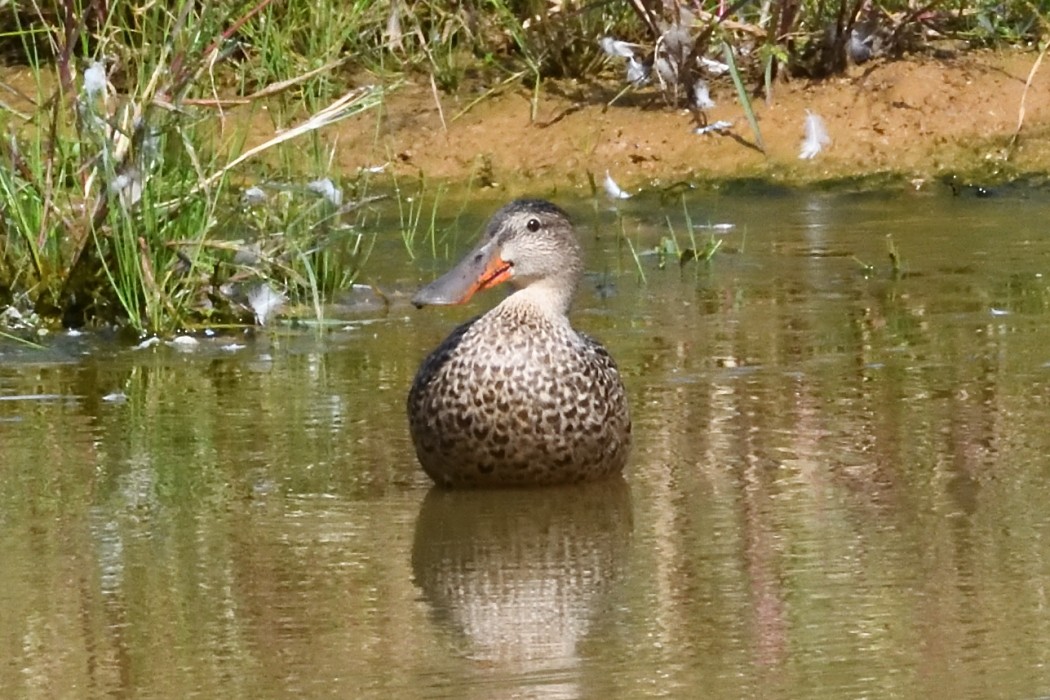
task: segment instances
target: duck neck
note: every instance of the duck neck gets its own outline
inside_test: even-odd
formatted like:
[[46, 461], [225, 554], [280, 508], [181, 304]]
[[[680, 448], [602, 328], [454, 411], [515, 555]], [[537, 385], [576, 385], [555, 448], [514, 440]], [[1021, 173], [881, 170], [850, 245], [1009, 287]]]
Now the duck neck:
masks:
[[576, 288], [576, 283], [565, 280], [539, 280], [519, 289], [505, 301], [516, 306], [526, 305], [535, 309], [550, 317], [557, 318], [563, 318], [567, 316]]

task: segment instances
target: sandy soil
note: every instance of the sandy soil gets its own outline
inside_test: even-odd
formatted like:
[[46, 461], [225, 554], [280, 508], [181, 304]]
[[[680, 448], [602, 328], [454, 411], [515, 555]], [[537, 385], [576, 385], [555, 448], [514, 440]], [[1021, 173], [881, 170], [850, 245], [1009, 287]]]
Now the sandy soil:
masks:
[[[729, 78], [712, 82], [711, 93], [718, 106], [709, 112], [708, 119], [733, 121], [731, 135], [696, 135], [694, 115], [665, 105], [654, 88], [647, 88], [604, 108], [617, 90], [618, 66], [610, 67], [608, 83], [548, 83], [541, 95], [537, 119], [530, 121], [530, 92], [516, 88], [484, 100], [454, 120], [476, 94], [440, 95], [440, 109], [427, 81], [407, 85], [388, 99], [378, 130], [374, 112], [342, 126], [340, 137], [340, 165], [346, 173], [362, 166], [389, 161], [398, 173], [462, 180], [477, 176], [513, 191], [587, 186], [588, 171], [601, 181], [607, 168], [624, 188], [651, 186], [686, 178], [702, 180], [751, 177], [794, 183], [869, 176], [898, 179], [919, 185], [947, 172], [994, 180], [1050, 170], [1050, 63], [1036, 71], [1025, 101], [1023, 126], [1015, 146], [1009, 146], [1017, 128], [1025, 86], [1038, 56], [1032, 52], [965, 52], [942, 58], [916, 57], [852, 67], [846, 75], [820, 82], [797, 80], [777, 84], [770, 105], [759, 99], [754, 103], [767, 153], [759, 153]], [[811, 162], [798, 159], [806, 109], [823, 117], [833, 143]]]

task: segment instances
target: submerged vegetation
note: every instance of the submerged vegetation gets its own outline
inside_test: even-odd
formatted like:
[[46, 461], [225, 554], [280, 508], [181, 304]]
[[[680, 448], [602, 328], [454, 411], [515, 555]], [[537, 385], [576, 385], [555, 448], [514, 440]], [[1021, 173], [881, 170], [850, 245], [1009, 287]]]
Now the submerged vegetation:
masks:
[[[545, 80], [595, 78], [601, 71], [621, 70], [625, 90], [649, 89], [669, 104], [690, 106], [706, 129], [707, 80], [731, 76], [760, 149], [761, 135], [747, 100], [758, 94], [770, 98], [778, 74], [827, 75], [876, 56], [919, 50], [947, 36], [983, 46], [1000, 42], [1035, 45], [1047, 28], [1038, 6], [1027, 3], [866, 3], [850, 0], [700, 2], [641, 0], [631, 2], [386, 0], [339, 3], [96, 3], [56, 0], [50, 3], [13, 3], [0, 10], [2, 57], [23, 78], [5, 87], [0, 114], [0, 310], [68, 326], [112, 322], [140, 334], [227, 323], [264, 323], [280, 303], [289, 302], [320, 318], [327, 300], [352, 285], [373, 247], [377, 215], [369, 203], [381, 195], [396, 199], [397, 221], [407, 256], [446, 254], [453, 240], [436, 232], [441, 187], [423, 196], [425, 174], [415, 183], [397, 182], [367, 167], [355, 173], [331, 172], [336, 145], [323, 140], [323, 127], [371, 109], [380, 121], [383, 99], [405, 75], [425, 77], [435, 91], [457, 92], [470, 83], [481, 99], [511, 84], [527, 84], [536, 101]], [[679, 246], [672, 233], [662, 251], [684, 262], [709, 259], [719, 247], [717, 238]], [[278, 135], [261, 144], [251, 141], [251, 127], [263, 119]]]

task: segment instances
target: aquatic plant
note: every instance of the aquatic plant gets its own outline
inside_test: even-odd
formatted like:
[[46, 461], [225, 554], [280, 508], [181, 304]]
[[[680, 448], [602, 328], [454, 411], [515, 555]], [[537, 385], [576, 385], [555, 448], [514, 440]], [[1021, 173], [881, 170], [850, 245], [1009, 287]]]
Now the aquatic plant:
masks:
[[[675, 227], [670, 216], [665, 216], [665, 223], [669, 234], [661, 239], [654, 250], [660, 270], [666, 268], [668, 260], [673, 261], [681, 268], [693, 261], [710, 262], [721, 247], [724, 239], [716, 235], [716, 232], [723, 232], [732, 229], [732, 224], [713, 224], [699, 225], [694, 223], [686, 198], [683, 194], [680, 198], [684, 223], [688, 238], [688, 245], [684, 247], [679, 242]], [[703, 227], [710, 232], [706, 239], [698, 241], [696, 230]]]
[[637, 249], [634, 243], [626, 233], [623, 217], [621, 213], [617, 212], [617, 240], [618, 244], [626, 245], [634, 263], [634, 267], [640, 282], [643, 286], [647, 284], [647, 278]]
[[[420, 244], [429, 243], [430, 254], [436, 258], [439, 254], [439, 241], [437, 221], [444, 194], [444, 186], [438, 185], [433, 195], [429, 191], [429, 184], [426, 178], [421, 175], [414, 183], [404, 182], [395, 176], [392, 181], [399, 221], [398, 229], [407, 254], [414, 259], [417, 255]], [[426, 209], [428, 196], [431, 198], [428, 215], [425, 221], [423, 217]], [[442, 252], [447, 255], [447, 248]]]

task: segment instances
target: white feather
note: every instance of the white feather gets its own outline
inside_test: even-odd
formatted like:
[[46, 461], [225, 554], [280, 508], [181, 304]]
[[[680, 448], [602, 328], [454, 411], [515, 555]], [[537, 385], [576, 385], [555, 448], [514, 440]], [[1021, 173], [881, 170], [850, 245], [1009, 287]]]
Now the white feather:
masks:
[[307, 190], [313, 193], [321, 196], [334, 206], [337, 207], [341, 206], [343, 194], [341, 189], [337, 188], [331, 180], [327, 178], [310, 181], [306, 186]]
[[693, 89], [694, 105], [701, 110], [713, 109], [717, 105], [710, 97], [709, 87], [706, 81], [702, 79], [698, 79], [694, 84]]
[[728, 72], [729, 68], [728, 64], [712, 59], [705, 57], [700, 57], [700, 63], [711, 75], [718, 76]]
[[855, 27], [851, 32], [847, 45], [847, 54], [855, 63], [860, 64], [865, 62], [871, 58], [873, 54], [873, 43], [876, 35], [871, 34], [866, 36], [862, 35]]
[[827, 133], [823, 119], [819, 116], [807, 110], [804, 125], [804, 136], [799, 155], [799, 159], [814, 159], [827, 146], [831, 145], [831, 140]]
[[90, 99], [91, 98], [103, 94], [106, 89], [107, 83], [106, 73], [104, 65], [100, 62], [94, 62], [83, 72], [83, 84], [84, 90]]
[[633, 48], [635, 45], [608, 36], [600, 37], [599, 43], [604, 53], [613, 58], [624, 58], [629, 59], [635, 56]]
[[636, 86], [642, 86], [649, 82], [650, 72], [648, 67], [632, 57], [628, 58], [626, 76], [627, 82]]
[[699, 127], [694, 130], [695, 134], [703, 135], [711, 133], [726, 131], [732, 128], [732, 122], [723, 120], [720, 120], [705, 126]]
[[241, 204], [248, 207], [253, 207], [265, 203], [268, 198], [267, 193], [260, 186], [253, 186], [243, 190], [241, 197]]
[[604, 186], [607, 196], [611, 199], [627, 199], [631, 197], [631, 195], [620, 188], [618, 184], [613, 180], [608, 170], [607, 170], [605, 175]]
[[657, 56], [654, 63], [654, 67], [662, 86], [665, 90], [667, 86], [677, 86], [678, 82], [678, 69], [677, 65], [662, 54]]
[[261, 282], [247, 292], [247, 300], [255, 315], [257, 323], [261, 326], [265, 326], [267, 321], [286, 301], [284, 294], [265, 282]]

